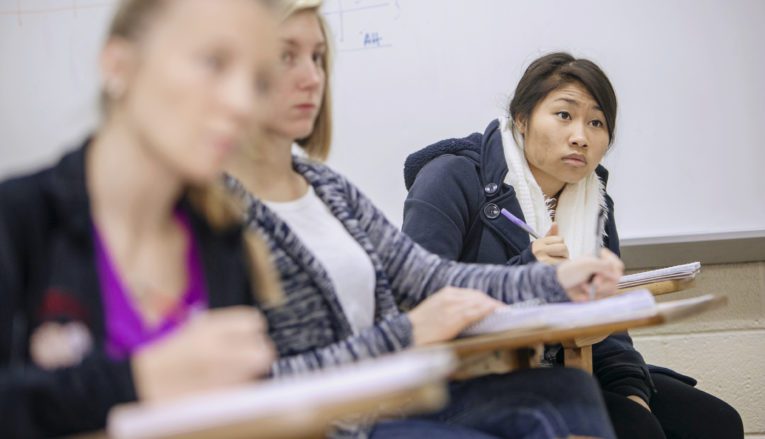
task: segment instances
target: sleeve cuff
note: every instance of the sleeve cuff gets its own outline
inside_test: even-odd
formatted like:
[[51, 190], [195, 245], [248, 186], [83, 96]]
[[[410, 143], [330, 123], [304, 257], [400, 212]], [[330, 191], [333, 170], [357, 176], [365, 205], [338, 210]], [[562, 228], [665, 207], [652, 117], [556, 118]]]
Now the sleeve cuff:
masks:
[[413, 342], [413, 328], [410, 320], [407, 314], [403, 313], [387, 318], [380, 323], [379, 326], [381, 330], [387, 337], [390, 344], [391, 352], [399, 351], [412, 346]]
[[532, 270], [531, 274], [537, 279], [540, 290], [540, 297], [544, 297], [547, 302], [568, 302], [570, 299], [566, 291], [557, 279], [557, 268], [552, 265], [540, 263], [536, 263], [529, 266]]

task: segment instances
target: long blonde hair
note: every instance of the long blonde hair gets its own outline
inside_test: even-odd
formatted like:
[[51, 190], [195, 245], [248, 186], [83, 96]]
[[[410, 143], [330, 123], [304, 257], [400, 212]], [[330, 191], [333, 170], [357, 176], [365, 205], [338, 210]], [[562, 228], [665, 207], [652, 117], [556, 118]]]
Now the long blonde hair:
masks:
[[[202, 215], [213, 229], [220, 230], [242, 224], [242, 208], [232, 195], [223, 186], [222, 182], [217, 181], [211, 184], [189, 187], [187, 194], [192, 205]], [[263, 306], [272, 306], [278, 304], [284, 297], [272, 264], [267, 246], [255, 231], [247, 230], [244, 234], [245, 247], [247, 252], [249, 271], [254, 298]], [[152, 18], [154, 18], [168, 0], [122, 0], [112, 21], [106, 41], [117, 38], [132, 41], [136, 40]], [[108, 92], [101, 91], [102, 111], [107, 111], [110, 105]], [[281, 4], [276, 0], [254, 0], [268, 7]]]
[[331, 88], [332, 40], [328, 25], [320, 11], [324, 0], [283, 0], [279, 2], [280, 16], [283, 22], [298, 12], [313, 11], [316, 15], [323, 35], [327, 45], [326, 52], [322, 62], [322, 68], [325, 73], [324, 96], [311, 134], [307, 137], [296, 141], [299, 146], [304, 149], [311, 158], [320, 161], [325, 161], [329, 155], [332, 141], [333, 129]]

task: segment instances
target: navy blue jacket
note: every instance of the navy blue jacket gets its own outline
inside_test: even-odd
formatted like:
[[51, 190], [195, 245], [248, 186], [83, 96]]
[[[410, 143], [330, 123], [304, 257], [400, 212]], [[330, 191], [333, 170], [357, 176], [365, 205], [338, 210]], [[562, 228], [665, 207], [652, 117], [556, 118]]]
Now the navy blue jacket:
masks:
[[[106, 334], [100, 284], [95, 261], [89, 200], [85, 180], [85, 147], [65, 155], [57, 165], [34, 174], [8, 180], [0, 184], [0, 437], [44, 437], [65, 435], [103, 429], [109, 409], [117, 404], [137, 399], [129, 360], [112, 361], [104, 352]], [[193, 234], [200, 248], [210, 307], [214, 308], [253, 303], [242, 237], [242, 226], [220, 231], [214, 230], [183, 200], [178, 207], [188, 214]], [[88, 327], [94, 342], [94, 350], [78, 366], [46, 372], [32, 365], [29, 354], [29, 337], [36, 327], [47, 321], [80, 321]]]
[[[406, 186], [409, 192], [404, 209], [403, 231], [415, 241], [430, 251], [447, 258], [464, 262], [515, 265], [536, 262], [528, 234], [500, 215], [499, 211], [504, 208], [520, 218], [524, 219], [514, 188], [504, 183], [508, 169], [504, 154], [499, 122], [495, 120], [487, 128], [484, 134], [474, 133], [466, 138], [441, 141], [409, 156], [406, 161], [404, 170]], [[648, 369], [640, 353], [635, 350], [627, 332], [612, 335], [593, 347], [593, 371], [604, 389], [626, 396], [637, 395], [648, 401], [654, 390]], [[605, 226], [605, 246], [619, 255], [619, 240], [615, 224], [613, 202], [607, 194], [608, 219]], [[665, 369], [651, 366], [651, 370], [670, 374], [694, 385], [694, 380]], [[605, 182], [609, 172], [600, 165], [595, 172]], [[558, 355], [557, 362], [563, 359]]]

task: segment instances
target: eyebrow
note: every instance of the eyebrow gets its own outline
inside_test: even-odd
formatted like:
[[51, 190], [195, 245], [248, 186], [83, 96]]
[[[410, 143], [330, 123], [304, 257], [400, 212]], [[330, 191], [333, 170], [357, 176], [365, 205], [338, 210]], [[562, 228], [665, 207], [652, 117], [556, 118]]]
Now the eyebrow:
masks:
[[[577, 106], [581, 106], [582, 104], [578, 101], [574, 99], [562, 97], [558, 98], [553, 102], [562, 101], [563, 101], [572, 105]], [[599, 111], [603, 111], [601, 107], [600, 106], [596, 104], [592, 108]]]
[[[282, 42], [290, 46], [300, 46], [299, 42], [293, 39], [289, 38], [284, 38], [286, 39], [282, 39]], [[325, 49], [327, 47], [327, 43], [325, 41], [321, 41], [321, 42], [316, 43], [315, 48]]]

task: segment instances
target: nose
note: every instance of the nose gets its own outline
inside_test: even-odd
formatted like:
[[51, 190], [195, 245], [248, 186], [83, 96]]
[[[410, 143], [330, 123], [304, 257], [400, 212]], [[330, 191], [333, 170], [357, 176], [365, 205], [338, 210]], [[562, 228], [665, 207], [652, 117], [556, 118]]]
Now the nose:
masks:
[[221, 95], [221, 101], [228, 113], [235, 121], [239, 125], [245, 124], [253, 118], [256, 109], [257, 83], [251, 79], [255, 76], [246, 72], [242, 72], [231, 76], [224, 84]]
[[582, 148], [586, 148], [588, 145], [588, 143], [585, 130], [585, 126], [582, 124], [576, 123], [578, 124], [572, 124], [572, 131], [570, 136], [569, 141], [570, 146]]
[[302, 90], [314, 90], [320, 86], [322, 79], [322, 74], [319, 66], [312, 58], [308, 58], [303, 62], [301, 63], [298, 86]]

